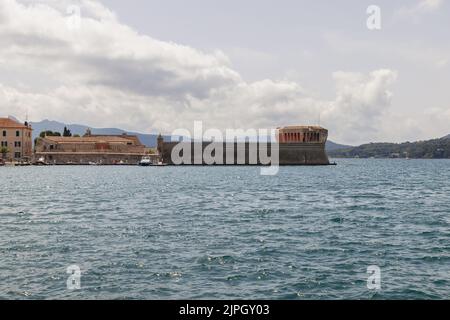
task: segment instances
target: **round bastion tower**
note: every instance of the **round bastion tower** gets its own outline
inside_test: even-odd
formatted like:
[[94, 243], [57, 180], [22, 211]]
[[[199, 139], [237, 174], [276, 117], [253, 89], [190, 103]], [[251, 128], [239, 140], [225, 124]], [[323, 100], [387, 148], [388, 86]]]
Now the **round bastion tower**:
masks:
[[325, 144], [327, 140], [328, 136], [328, 130], [322, 127], [318, 126], [285, 126], [287, 127], [277, 128], [277, 142], [281, 144], [286, 143], [310, 143], [308, 144], [316, 143]]

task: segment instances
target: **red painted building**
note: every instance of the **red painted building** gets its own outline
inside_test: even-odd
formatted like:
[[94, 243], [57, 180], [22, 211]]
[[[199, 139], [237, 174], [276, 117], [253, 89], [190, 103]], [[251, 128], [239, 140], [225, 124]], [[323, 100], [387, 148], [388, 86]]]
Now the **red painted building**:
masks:
[[277, 128], [277, 141], [280, 143], [319, 143], [323, 144], [327, 141], [328, 135], [328, 130], [323, 128], [319, 126], [285, 126], [287, 127]]

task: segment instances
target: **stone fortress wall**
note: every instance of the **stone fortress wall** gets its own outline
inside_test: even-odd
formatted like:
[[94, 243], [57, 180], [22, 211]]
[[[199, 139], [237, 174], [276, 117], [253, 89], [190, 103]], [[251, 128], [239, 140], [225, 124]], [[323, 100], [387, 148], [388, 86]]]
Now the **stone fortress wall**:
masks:
[[[133, 165], [138, 164], [144, 155], [149, 155], [150, 149], [143, 145], [136, 136], [126, 135], [91, 135], [89, 131], [82, 137], [58, 137], [48, 136], [38, 139], [35, 148], [35, 159], [43, 158], [46, 163], [59, 165], [66, 164], [90, 164], [92, 163], [105, 165], [122, 164], [128, 164]], [[156, 160], [157, 156], [152, 154], [152, 156]]]
[[[328, 135], [328, 131], [322, 127], [314, 126], [295, 126], [291, 127], [277, 128], [277, 142], [279, 150], [279, 165], [329, 165], [330, 163], [325, 150], [325, 145]], [[272, 149], [274, 149], [274, 143], [265, 143], [237, 142], [231, 143], [215, 142], [213, 143], [222, 148], [223, 152], [223, 159], [219, 159], [219, 155], [217, 155], [218, 160], [214, 165], [255, 165], [268, 164], [261, 162], [260, 153], [272, 156]], [[172, 152], [176, 146], [181, 147], [185, 150], [190, 151], [191, 155], [187, 157], [180, 153], [178, 154], [187, 160], [182, 163], [184, 165], [203, 165], [208, 164], [202, 156], [205, 150], [212, 142], [165, 142], [160, 135], [158, 139], [158, 151], [163, 162], [173, 166]], [[244, 161], [238, 162], [238, 157], [239, 153], [246, 155], [241, 157]], [[194, 150], [203, 150], [198, 155]], [[216, 156], [213, 152], [212, 156]]]

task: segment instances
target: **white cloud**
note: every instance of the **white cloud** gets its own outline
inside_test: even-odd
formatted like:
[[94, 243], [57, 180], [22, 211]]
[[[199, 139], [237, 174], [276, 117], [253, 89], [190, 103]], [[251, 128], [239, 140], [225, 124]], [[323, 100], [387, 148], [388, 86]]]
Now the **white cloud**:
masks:
[[275, 81], [268, 79], [248, 83], [233, 69], [227, 56], [220, 51], [205, 53], [190, 47], [157, 40], [139, 33], [118, 21], [115, 14], [97, 2], [89, 0], [79, 0], [82, 16], [80, 28], [75, 30], [67, 28], [67, 1], [44, 1], [20, 3], [14, 0], [1, 0], [0, 7], [0, 73], [17, 75], [14, 79], [0, 76], [0, 113], [21, 116], [28, 112], [32, 121], [47, 118], [73, 123], [83, 123], [95, 126], [115, 126], [131, 130], [170, 132], [179, 127], [191, 128], [194, 120], [204, 120], [206, 125], [219, 128], [238, 127], [246, 128], [275, 127], [280, 125], [316, 123], [322, 113], [322, 124], [329, 128], [332, 137], [344, 142], [356, 143], [371, 140], [381, 128], [378, 124], [390, 106], [392, 94], [389, 89], [396, 78], [396, 72], [386, 69], [374, 71], [368, 75], [357, 73], [336, 72], [333, 76], [336, 83], [336, 99], [332, 101], [315, 98], [294, 81]]
[[428, 11], [433, 11], [438, 9], [442, 6], [444, 1], [442, 0], [423, 0], [418, 4], [418, 8]]
[[402, 18], [407, 18], [411, 19], [416, 22], [420, 21], [419, 20], [421, 15], [435, 12], [441, 8], [444, 4], [444, 0], [421, 0], [421, 1], [412, 6], [407, 7], [403, 7], [397, 12], [396, 16]]
[[393, 94], [389, 89], [390, 85], [397, 80], [397, 73], [391, 70], [385, 69], [374, 71], [368, 76], [359, 73], [337, 72], [333, 75], [337, 85], [337, 93], [336, 100], [331, 103], [331, 108], [326, 110], [323, 117], [327, 122], [329, 126], [335, 130], [337, 139], [355, 143], [362, 141], [367, 141], [377, 136], [377, 132], [381, 130], [380, 124], [390, 107]]
[[413, 42], [395, 43], [387, 39], [384, 41], [375, 41], [367, 39], [358, 40], [342, 33], [336, 32], [328, 32], [323, 35], [323, 39], [334, 52], [344, 55], [353, 55], [357, 54], [367, 59], [381, 59], [387, 56], [393, 59], [404, 62], [408, 62], [412, 64], [435, 68], [439, 69], [447, 67], [449, 63], [450, 49], [445, 42], [439, 47], [431, 47], [426, 43], [417, 41]]

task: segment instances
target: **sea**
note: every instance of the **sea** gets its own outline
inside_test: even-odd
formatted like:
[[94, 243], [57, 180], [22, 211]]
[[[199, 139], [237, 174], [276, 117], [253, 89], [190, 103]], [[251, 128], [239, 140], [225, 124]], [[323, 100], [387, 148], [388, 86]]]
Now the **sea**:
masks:
[[280, 300], [303, 299], [313, 300], [368, 299], [450, 299], [450, 160], [362, 159], [335, 159], [337, 166], [282, 167], [276, 176], [262, 176], [258, 167], [179, 167], [87, 166], [0, 167], [0, 299], [271, 299]]

